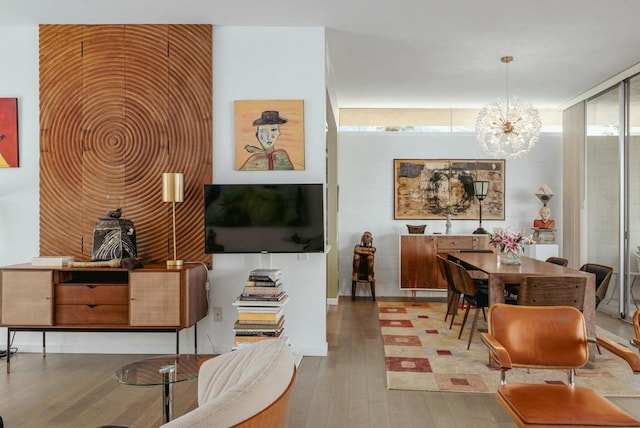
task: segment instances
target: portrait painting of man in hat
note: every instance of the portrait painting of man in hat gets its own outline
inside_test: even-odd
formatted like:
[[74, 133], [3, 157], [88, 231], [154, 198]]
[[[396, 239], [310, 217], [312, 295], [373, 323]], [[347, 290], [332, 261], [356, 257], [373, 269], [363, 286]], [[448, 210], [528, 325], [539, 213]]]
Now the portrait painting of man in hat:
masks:
[[[236, 101], [236, 169], [243, 171], [259, 171], [304, 169], [304, 147], [302, 121], [302, 101], [299, 101], [300, 105], [299, 112], [284, 105], [277, 105], [288, 101], [273, 102], [270, 106], [261, 101], [247, 102], [239, 106], [240, 101]], [[248, 105], [251, 109], [244, 109], [238, 107], [247, 107], [247, 103], [258, 103]], [[258, 106], [264, 109], [257, 111]]]
[[280, 117], [278, 111], [263, 111], [260, 118], [253, 121], [253, 126], [256, 126], [256, 137], [261, 147], [250, 145], [246, 145], [245, 150], [252, 154], [245, 162], [240, 169], [245, 170], [290, 170], [294, 169], [291, 161], [286, 151], [275, 147], [278, 140], [281, 134], [280, 129], [281, 124], [287, 123], [287, 119]]

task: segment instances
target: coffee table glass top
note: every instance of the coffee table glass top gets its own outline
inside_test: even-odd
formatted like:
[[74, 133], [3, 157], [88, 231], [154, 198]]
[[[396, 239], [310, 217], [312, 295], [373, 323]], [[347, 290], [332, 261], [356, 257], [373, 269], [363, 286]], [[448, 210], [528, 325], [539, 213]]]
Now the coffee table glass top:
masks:
[[[156, 356], [142, 359], [125, 365], [114, 371], [113, 376], [117, 382], [128, 385], [147, 386], [175, 383], [197, 378], [199, 367], [199, 359], [196, 355], [184, 354], [172, 355]], [[172, 373], [168, 377], [167, 373]]]

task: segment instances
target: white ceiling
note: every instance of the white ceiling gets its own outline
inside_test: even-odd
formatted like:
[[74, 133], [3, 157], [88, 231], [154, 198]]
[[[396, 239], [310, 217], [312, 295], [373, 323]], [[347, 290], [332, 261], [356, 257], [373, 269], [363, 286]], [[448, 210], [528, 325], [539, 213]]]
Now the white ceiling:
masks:
[[[217, 26], [322, 26], [327, 28], [327, 46], [335, 108], [422, 108], [478, 108], [497, 97], [504, 96], [506, 89], [506, 66], [499, 61], [502, 56], [511, 55], [515, 58], [509, 69], [509, 94], [529, 99], [539, 108], [559, 108], [594, 87], [640, 62], [640, 0], [412, 0], [73, 0], [0, 0], [0, 26], [19, 26], [51, 23], [211, 23]], [[277, 66], [277, 44], [268, 65]]]

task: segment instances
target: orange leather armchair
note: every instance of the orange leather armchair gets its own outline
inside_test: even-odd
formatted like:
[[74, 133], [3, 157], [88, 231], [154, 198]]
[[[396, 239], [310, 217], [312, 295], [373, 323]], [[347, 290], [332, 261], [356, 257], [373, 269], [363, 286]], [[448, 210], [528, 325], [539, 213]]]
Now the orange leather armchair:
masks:
[[[482, 341], [489, 348], [491, 357], [499, 365], [501, 383], [497, 392], [497, 398], [519, 427], [580, 426], [627, 426], [640, 427], [640, 421], [619, 408], [596, 391], [573, 384], [575, 369], [582, 367], [588, 362], [588, 341], [584, 317], [580, 311], [571, 306], [518, 306], [495, 303], [488, 311], [488, 333], [482, 333]], [[506, 373], [512, 368], [547, 369], [567, 370], [568, 384], [506, 384]], [[625, 359], [631, 366], [634, 373], [640, 372], [640, 357], [630, 349], [604, 338], [597, 337], [597, 343]]]
[[630, 340], [630, 343], [634, 346], [640, 348], [640, 309], [637, 309], [634, 314], [633, 317], [633, 323], [635, 335], [635, 337]]

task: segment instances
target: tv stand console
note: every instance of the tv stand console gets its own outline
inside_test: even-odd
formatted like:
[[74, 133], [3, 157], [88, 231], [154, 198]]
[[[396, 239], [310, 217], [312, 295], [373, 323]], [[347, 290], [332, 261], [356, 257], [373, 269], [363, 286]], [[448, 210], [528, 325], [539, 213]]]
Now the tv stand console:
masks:
[[[168, 269], [163, 265], [149, 265], [139, 269], [129, 270], [118, 268], [89, 268], [43, 267], [24, 264], [4, 267], [0, 271], [0, 326], [8, 327], [7, 342], [7, 372], [10, 372], [10, 337], [12, 331], [43, 331], [43, 354], [46, 355], [46, 332], [57, 331], [144, 332], [176, 332], [176, 353], [179, 353], [179, 330], [193, 326], [208, 314], [206, 286], [208, 271], [203, 264], [185, 264], [180, 269]], [[194, 347], [197, 355], [197, 329]]]

